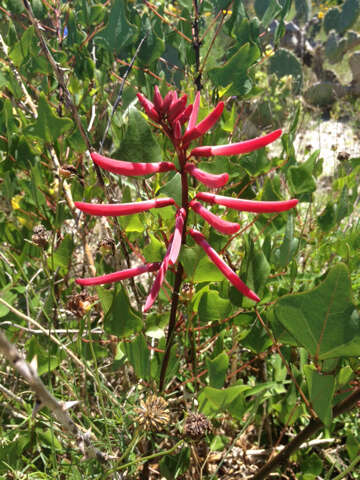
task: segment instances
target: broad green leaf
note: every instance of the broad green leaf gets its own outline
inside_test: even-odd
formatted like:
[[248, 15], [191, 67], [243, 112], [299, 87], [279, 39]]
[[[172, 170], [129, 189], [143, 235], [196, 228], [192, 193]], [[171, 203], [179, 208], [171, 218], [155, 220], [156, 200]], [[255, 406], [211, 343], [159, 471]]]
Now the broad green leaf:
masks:
[[307, 292], [284, 296], [275, 304], [274, 309], [275, 316], [292, 335], [299, 345], [303, 346], [315, 359], [322, 360], [340, 357], [360, 356], [360, 317], [353, 304], [351, 286], [348, 269], [345, 265], [340, 263], [331, 268], [325, 280], [317, 287]]
[[231, 312], [231, 303], [227, 300], [221, 298], [218, 292], [214, 290], [210, 290], [202, 295], [198, 308], [198, 312], [199, 316], [201, 322], [207, 323], [224, 320]]
[[149, 19], [144, 17], [142, 27], [142, 32], [147, 33], [146, 39], [142, 45], [138, 55], [139, 60], [142, 64], [149, 65], [158, 60], [162, 55], [165, 49], [164, 42], [161, 37], [161, 27], [158, 27], [161, 23], [159, 19], [154, 19], [153, 26], [150, 22]]
[[304, 459], [301, 463], [301, 472], [304, 474], [301, 476], [301, 480], [314, 480], [319, 477], [323, 469], [323, 462], [314, 451], [311, 455], [306, 455]]
[[312, 173], [306, 165], [302, 164], [303, 165], [296, 166], [294, 165], [289, 167], [288, 172], [288, 180], [293, 194], [297, 195], [298, 194], [310, 193], [316, 190], [316, 184]]
[[223, 65], [209, 70], [208, 75], [212, 82], [219, 87], [227, 87], [231, 82], [231, 89], [227, 92], [229, 96], [231, 95], [238, 95], [243, 96], [250, 92], [252, 87], [252, 83], [247, 73], [249, 67], [255, 63], [260, 56], [259, 48], [255, 44], [246, 43]]
[[278, 1], [279, 0], [269, 0], [268, 5], [264, 14], [261, 20], [262, 26], [266, 29], [273, 20], [281, 10], [282, 8]]
[[150, 242], [146, 245], [143, 251], [144, 256], [147, 262], [157, 262], [162, 261], [165, 253], [165, 248], [164, 244], [157, 239], [154, 235], [150, 234], [149, 237]]
[[25, 133], [29, 135], [34, 136], [46, 143], [52, 143], [56, 141], [58, 137], [69, 131], [73, 126], [72, 120], [68, 118], [61, 118], [57, 116], [49, 105], [45, 96], [42, 92], [39, 97], [38, 108], [38, 117], [33, 124], [29, 126], [25, 129]]
[[94, 36], [94, 40], [104, 45], [107, 49], [114, 50], [117, 54], [123, 48], [131, 43], [135, 35], [136, 31], [135, 27], [128, 21], [126, 14], [126, 4], [125, 0], [113, 0], [111, 10], [109, 14], [107, 27]]
[[98, 294], [105, 313], [104, 320], [104, 328], [107, 333], [123, 338], [140, 331], [143, 325], [141, 318], [134, 312], [124, 289], [122, 285], [117, 285], [117, 288], [112, 293], [111, 305], [109, 308], [110, 299], [109, 290], [97, 288]]
[[219, 270], [213, 263], [204, 253], [201, 248], [196, 246], [192, 247], [187, 246], [183, 246], [180, 253], [180, 260], [184, 267], [186, 273], [192, 281], [197, 283], [217, 281], [221, 281], [225, 278]]
[[31, 44], [34, 37], [34, 29], [31, 25], [31, 27], [27, 28], [23, 34], [21, 38], [11, 49], [9, 53], [9, 58], [16, 64], [14, 65], [20, 66], [24, 60], [29, 54], [31, 48]]
[[222, 388], [224, 385], [226, 373], [229, 363], [229, 357], [224, 351], [214, 358], [207, 360], [207, 365], [209, 377], [209, 382], [211, 387], [218, 388]]
[[256, 320], [251, 330], [246, 337], [241, 340], [241, 344], [256, 353], [261, 353], [267, 349], [272, 343], [272, 341], [269, 337], [267, 333], [257, 320]]
[[246, 385], [239, 385], [237, 386], [229, 387], [225, 389], [218, 389], [211, 387], [205, 387], [203, 391], [199, 395], [199, 410], [206, 415], [211, 416], [219, 414], [222, 412], [228, 412], [236, 419], [241, 420], [245, 412], [248, 405], [247, 404], [245, 396], [246, 391], [250, 389], [250, 387]]
[[128, 359], [130, 363], [133, 366], [136, 376], [145, 380], [150, 380], [150, 353], [144, 336], [141, 332], [132, 342], [123, 342], [123, 348]]
[[[16, 293], [6, 289], [5, 289], [0, 292], [0, 297], [10, 305], [12, 305], [14, 301], [17, 297]], [[4, 305], [0, 302], [0, 318], [4, 317], [8, 314], [10, 310]]]
[[175, 201], [177, 205], [181, 205], [182, 201], [182, 195], [181, 176], [178, 172], [172, 177], [173, 178], [160, 188], [159, 193], [164, 196], [173, 198]]
[[27, 351], [27, 359], [30, 363], [35, 356], [37, 359], [37, 372], [39, 376], [46, 374], [56, 369], [62, 360], [62, 355], [60, 351], [57, 355], [51, 354], [41, 345], [35, 336], [32, 336], [30, 340], [26, 343]]
[[313, 365], [304, 365], [304, 371], [307, 382], [311, 405], [323, 423], [328, 427], [330, 426], [332, 418], [332, 402], [335, 389], [335, 379], [334, 375], [325, 374], [319, 373]]
[[134, 162], [158, 162], [162, 160], [162, 152], [159, 145], [155, 139], [148, 123], [140, 112], [134, 107], [130, 107], [126, 123], [125, 132], [119, 148], [116, 152], [116, 158], [127, 161]]
[[320, 228], [323, 232], [328, 232], [335, 226], [336, 222], [336, 212], [334, 206], [331, 202], [328, 202], [324, 209], [317, 218], [317, 222]]

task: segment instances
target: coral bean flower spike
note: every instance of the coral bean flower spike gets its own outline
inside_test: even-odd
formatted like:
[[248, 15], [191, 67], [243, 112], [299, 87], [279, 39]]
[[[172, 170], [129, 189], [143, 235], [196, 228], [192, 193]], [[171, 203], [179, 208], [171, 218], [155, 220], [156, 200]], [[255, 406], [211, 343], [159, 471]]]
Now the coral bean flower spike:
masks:
[[213, 228], [226, 235], [232, 235], [239, 231], [241, 225], [220, 218], [202, 205], [198, 200], [211, 204], [216, 204], [239, 211], [258, 213], [283, 212], [295, 207], [299, 203], [297, 199], [281, 201], [262, 201], [246, 200], [218, 195], [212, 192], [197, 192], [194, 199], [190, 200], [188, 179], [189, 175], [202, 184], [211, 189], [219, 189], [227, 183], [229, 178], [228, 173], [212, 174], [202, 170], [188, 160], [192, 157], [231, 156], [246, 153], [262, 148], [279, 138], [282, 130], [276, 130], [264, 136], [241, 142], [215, 146], [198, 146], [188, 152], [190, 143], [204, 136], [218, 121], [224, 109], [224, 103], [220, 102], [204, 119], [198, 122], [198, 116], [200, 105], [200, 92], [196, 94], [194, 103], [187, 105], [187, 95], [178, 96], [175, 91], [169, 91], [164, 98], [156, 85], [152, 102], [139, 92], [136, 97], [151, 121], [157, 123], [164, 133], [171, 141], [178, 159], [178, 167], [173, 162], [142, 163], [112, 159], [94, 152], [90, 155], [96, 165], [115, 174], [129, 176], [151, 175], [176, 171], [181, 175], [182, 195], [182, 205], [177, 205], [173, 198], [158, 198], [137, 202], [113, 204], [98, 204], [82, 202], [75, 202], [76, 207], [84, 213], [97, 216], [108, 216], [129, 215], [157, 208], [171, 206], [176, 207], [174, 231], [168, 240], [167, 250], [162, 262], [149, 263], [132, 268], [100, 276], [75, 280], [79, 285], [86, 286], [105, 284], [120, 281], [146, 273], [157, 272], [156, 276], [142, 311], [147, 312], [152, 306], [158, 296], [166, 275], [167, 270], [177, 263], [182, 246], [186, 241], [188, 233], [235, 288], [245, 296], [256, 302], [261, 301], [257, 294], [249, 289], [232, 269], [224, 262], [220, 256], [208, 243], [203, 234], [192, 228], [187, 229], [188, 211], [191, 209]]

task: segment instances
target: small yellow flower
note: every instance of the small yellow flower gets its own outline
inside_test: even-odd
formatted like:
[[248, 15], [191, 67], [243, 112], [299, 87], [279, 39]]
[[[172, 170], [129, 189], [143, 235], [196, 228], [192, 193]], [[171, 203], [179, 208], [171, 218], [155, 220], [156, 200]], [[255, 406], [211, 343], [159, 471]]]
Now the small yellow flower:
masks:
[[22, 198], [22, 196], [21, 194], [17, 194], [19, 195], [15, 195], [11, 200], [11, 203], [13, 210], [19, 210], [20, 208], [20, 202]]
[[318, 18], [321, 19], [324, 17], [324, 13], [325, 12], [321, 11], [319, 12], [318, 13]]

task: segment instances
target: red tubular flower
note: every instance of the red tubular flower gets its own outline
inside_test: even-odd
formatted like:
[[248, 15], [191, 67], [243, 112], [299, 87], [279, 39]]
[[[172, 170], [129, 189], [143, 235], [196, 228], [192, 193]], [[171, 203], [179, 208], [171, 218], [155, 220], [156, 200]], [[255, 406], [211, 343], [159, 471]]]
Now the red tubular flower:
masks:
[[237, 223], [230, 222], [222, 219], [205, 208], [201, 204], [195, 200], [192, 200], [189, 205], [190, 209], [191, 208], [198, 214], [208, 223], [214, 228], [222, 233], [230, 235], [236, 233], [240, 229], [240, 225]]
[[76, 283], [82, 286], [92, 286], [106, 284], [134, 277], [140, 275], [144, 273], [157, 271], [160, 267], [160, 262], [156, 262], [154, 263], [150, 263], [133, 268], [120, 271], [100, 276], [95, 277], [83, 278], [76, 279]]
[[186, 210], [182, 208], [178, 210], [176, 216], [175, 229], [174, 234], [171, 241], [171, 246], [169, 254], [169, 262], [171, 266], [176, 263], [180, 251], [182, 240], [183, 229], [186, 216]]
[[212, 204], [217, 204], [237, 210], [255, 213], [273, 213], [282, 212], [293, 208], [297, 205], [298, 201], [297, 199], [292, 199], [284, 201], [257, 201], [240, 199], [217, 195], [205, 192], [198, 192], [195, 198], [205, 201]]
[[199, 181], [205, 185], [211, 188], [218, 188], [224, 186], [228, 182], [229, 176], [227, 173], [220, 174], [216, 175], [217, 174], [211, 174], [200, 169], [194, 166], [193, 164], [187, 163], [185, 166], [185, 170], [189, 173]]
[[157, 275], [145, 303], [143, 310], [144, 313], [148, 311], [151, 307], [155, 301], [159, 293], [165, 277], [170, 261], [170, 254], [172, 247], [172, 241], [168, 247], [167, 251], [163, 260], [161, 264]]
[[101, 155], [96, 152], [91, 153], [91, 157], [95, 164], [106, 170], [116, 174], [124, 175], [129, 176], [135, 176], [151, 174], [162, 172], [166, 172], [172, 170], [176, 170], [176, 166], [170, 162], [146, 163], [124, 161], [112, 159]]
[[248, 153], [255, 150], [262, 148], [271, 143], [281, 136], [282, 131], [279, 129], [261, 137], [246, 141], [226, 145], [212, 146], [205, 146], [197, 147], [191, 151], [190, 155], [195, 156], [209, 157], [212, 156], [221, 156], [234, 155]]
[[254, 301], [259, 303], [260, 299], [252, 290], [250, 290], [244, 283], [236, 274], [222, 259], [218, 254], [207, 242], [202, 234], [194, 229], [190, 229], [189, 232], [197, 244], [200, 245], [208, 256], [217, 267], [236, 289], [240, 291], [244, 295]]
[[161, 112], [162, 114], [166, 114], [173, 100], [174, 96], [175, 94], [176, 96], [176, 92], [172, 91], [169, 91], [164, 98], [162, 107]]
[[140, 202], [117, 204], [95, 204], [83, 202], [75, 202], [75, 206], [82, 211], [88, 214], [99, 216], [116, 216], [129, 215], [149, 210], [152, 208], [160, 208], [175, 204], [175, 201], [171, 198], [160, 198], [160, 199], [144, 201]]
[[193, 109], [193, 105], [191, 104], [189, 104], [185, 109], [176, 119], [178, 122], [179, 120], [180, 125], [182, 125], [188, 121], [188, 120], [191, 115]]
[[183, 144], [186, 146], [193, 140], [200, 137], [213, 127], [213, 125], [217, 122], [220, 117], [222, 113], [224, 108], [224, 103], [220, 101], [213, 111], [198, 124], [193, 128], [188, 130], [183, 137]]

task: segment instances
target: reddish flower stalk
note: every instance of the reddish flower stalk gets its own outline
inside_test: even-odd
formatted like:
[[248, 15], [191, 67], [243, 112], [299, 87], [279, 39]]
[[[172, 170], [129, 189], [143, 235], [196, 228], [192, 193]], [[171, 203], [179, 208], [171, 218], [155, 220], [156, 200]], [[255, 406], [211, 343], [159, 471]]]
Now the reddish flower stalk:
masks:
[[237, 223], [230, 222], [222, 219], [211, 212], [205, 208], [198, 202], [196, 200], [192, 200], [189, 205], [190, 209], [191, 208], [198, 214], [208, 223], [214, 228], [222, 233], [230, 235], [235, 233], [239, 231], [240, 225]]
[[154, 263], [150, 263], [133, 268], [127, 269], [120, 271], [100, 276], [95, 277], [83, 278], [76, 279], [76, 283], [82, 286], [92, 286], [106, 284], [115, 282], [134, 277], [140, 275], [144, 273], [157, 271], [160, 267], [160, 262], [156, 262]]
[[209, 245], [205, 239], [204, 235], [194, 229], [190, 229], [189, 232], [197, 244], [203, 249], [210, 259], [223, 274], [230, 282], [233, 286], [245, 296], [256, 302], [260, 302], [260, 298], [251, 290], [245, 284], [236, 274], [222, 259], [214, 249]]
[[112, 159], [101, 155], [96, 152], [91, 153], [91, 157], [95, 164], [106, 170], [116, 174], [124, 175], [129, 176], [135, 176], [152, 174], [162, 172], [166, 172], [172, 170], [177, 170], [174, 164], [170, 162], [147, 163], [133, 162], [124, 161]]
[[228, 181], [229, 177], [228, 173], [218, 174], [219, 175], [209, 173], [202, 170], [194, 166], [193, 164], [187, 163], [185, 166], [185, 170], [189, 173], [199, 181], [205, 185], [211, 188], [219, 188], [225, 185]]
[[189, 155], [196, 156], [208, 157], [213, 156], [227, 156], [248, 153], [255, 150], [262, 148], [271, 143], [281, 136], [282, 131], [279, 129], [261, 137], [250, 140], [231, 144], [215, 146], [203, 146], [194, 148]]
[[141, 212], [149, 210], [153, 208], [162, 208], [170, 205], [174, 205], [175, 201], [171, 198], [160, 198], [160, 199], [137, 202], [130, 203], [116, 204], [95, 204], [83, 202], [75, 202], [75, 206], [82, 211], [88, 214], [99, 216], [118, 216], [135, 214]]
[[297, 199], [292, 199], [284, 201], [262, 201], [246, 200], [212, 194], [207, 192], [198, 192], [195, 198], [205, 201], [212, 204], [217, 204], [237, 210], [255, 213], [271, 213], [282, 212], [293, 208], [297, 205], [298, 201]]

